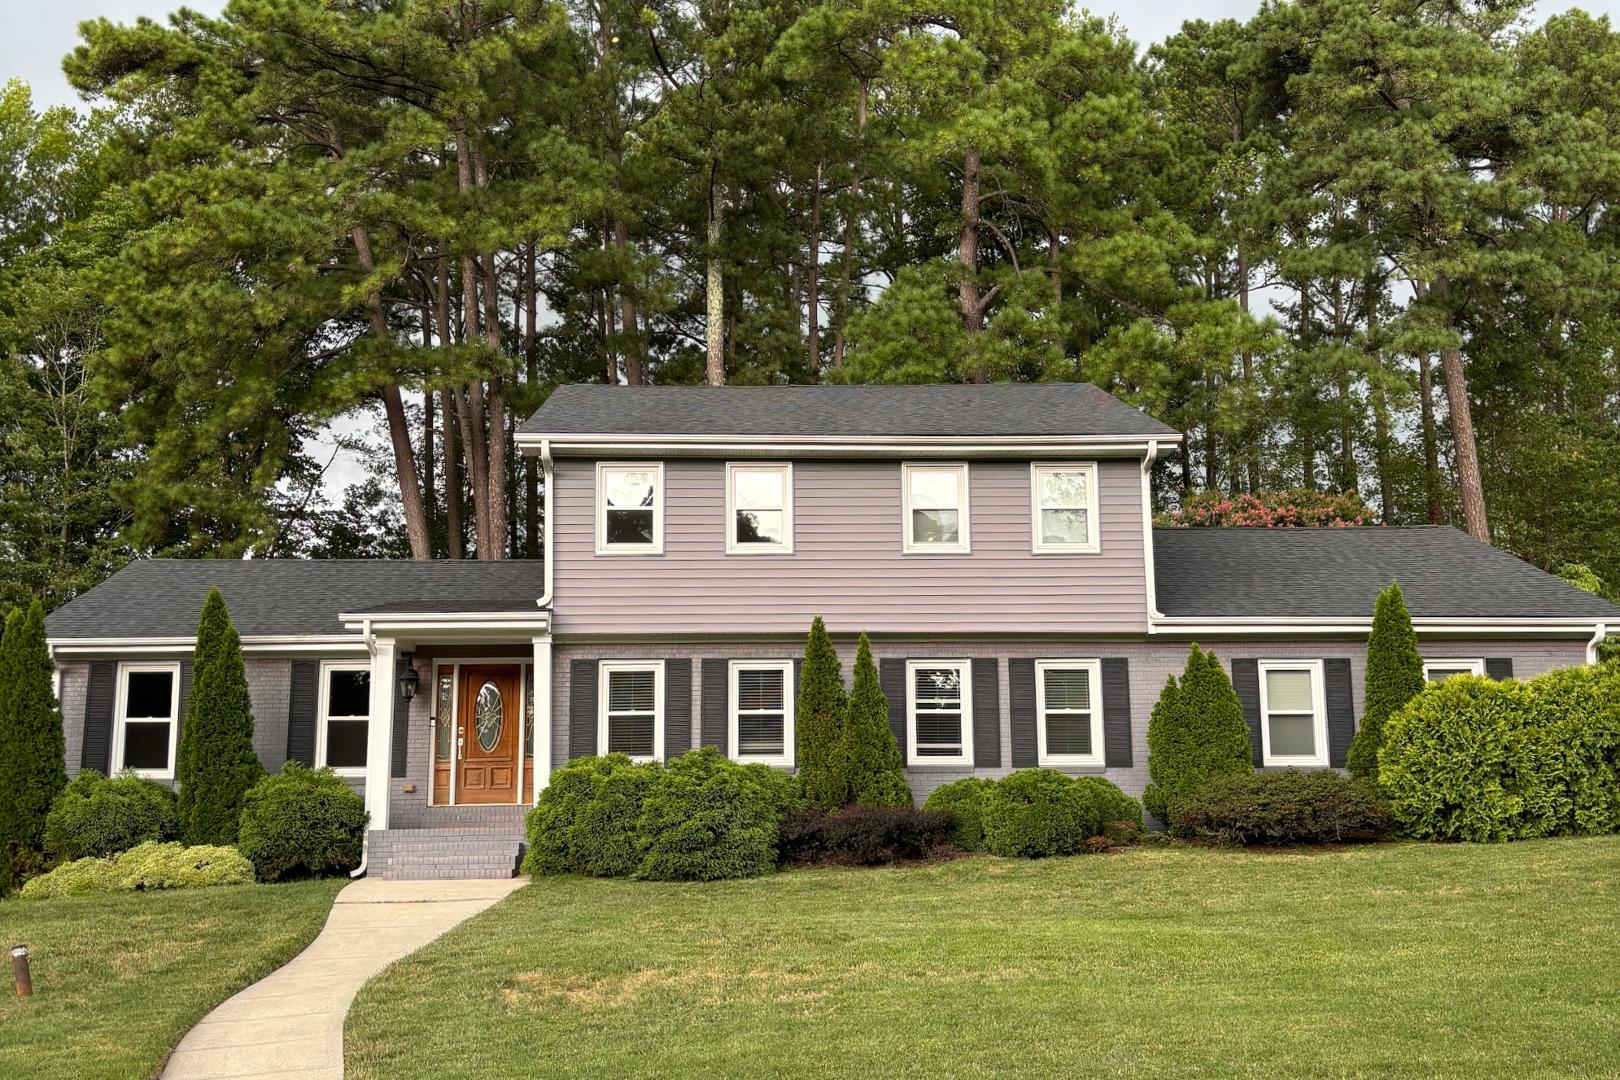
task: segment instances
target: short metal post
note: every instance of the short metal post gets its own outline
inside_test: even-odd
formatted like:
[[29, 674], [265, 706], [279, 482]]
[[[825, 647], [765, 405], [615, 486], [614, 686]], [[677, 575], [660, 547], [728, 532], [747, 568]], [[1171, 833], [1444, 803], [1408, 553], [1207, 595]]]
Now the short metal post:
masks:
[[29, 948], [24, 944], [13, 946], [11, 952], [17, 996], [32, 996], [33, 990], [29, 963], [30, 959]]

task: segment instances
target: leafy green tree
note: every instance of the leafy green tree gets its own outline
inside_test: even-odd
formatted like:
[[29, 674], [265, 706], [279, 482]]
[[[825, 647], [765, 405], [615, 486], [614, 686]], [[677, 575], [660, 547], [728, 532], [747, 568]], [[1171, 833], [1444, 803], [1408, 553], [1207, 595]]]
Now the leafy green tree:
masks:
[[846, 789], [845, 802], [873, 806], [909, 806], [912, 802], [912, 793], [905, 778], [901, 753], [889, 724], [889, 709], [867, 636], [863, 633], [859, 640], [850, 693], [838, 750], [838, 770]]
[[177, 762], [181, 840], [188, 845], [236, 843], [244, 796], [265, 774], [252, 745], [254, 720], [238, 636], [218, 589], [211, 589], [201, 613], [193, 662], [191, 690], [182, 727]]
[[847, 786], [839, 769], [839, 753], [847, 708], [847, 701], [841, 664], [820, 616], [813, 620], [806, 643], [795, 715], [796, 737], [796, 766], [807, 804], [828, 810], [836, 809], [846, 801]]
[[1378, 779], [1378, 753], [1384, 743], [1384, 726], [1388, 718], [1424, 689], [1425, 682], [1417, 638], [1398, 583], [1393, 582], [1377, 598], [1368, 644], [1365, 676], [1364, 713], [1347, 755], [1347, 767], [1352, 776]]
[[1240, 701], [1215, 653], [1203, 651], [1193, 643], [1180, 681], [1171, 675], [1151, 714], [1147, 736], [1151, 784], [1144, 790], [1143, 805], [1162, 822], [1171, 822], [1178, 806], [1214, 777], [1253, 771], [1249, 732]]
[[46, 820], [53, 801], [66, 786], [65, 749], [62, 720], [52, 688], [53, 665], [47, 650], [44, 607], [37, 599], [25, 611], [14, 609], [6, 619], [5, 631], [0, 640], [0, 805], [0, 892], [8, 888], [16, 871], [37, 864], [43, 847]]

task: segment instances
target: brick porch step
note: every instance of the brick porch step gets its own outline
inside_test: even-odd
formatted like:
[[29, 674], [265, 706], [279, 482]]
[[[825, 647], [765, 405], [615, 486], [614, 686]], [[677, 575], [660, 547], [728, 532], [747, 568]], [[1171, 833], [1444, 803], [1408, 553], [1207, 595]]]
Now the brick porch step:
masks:
[[472, 879], [504, 879], [516, 876], [525, 848], [525, 839], [510, 828], [474, 827], [373, 830], [369, 835], [368, 875], [389, 880]]

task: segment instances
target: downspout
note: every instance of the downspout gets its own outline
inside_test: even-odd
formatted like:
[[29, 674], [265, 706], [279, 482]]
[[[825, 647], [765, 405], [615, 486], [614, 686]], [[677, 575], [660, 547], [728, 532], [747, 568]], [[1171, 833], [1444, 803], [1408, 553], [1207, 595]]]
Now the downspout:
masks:
[[1146, 604], [1148, 615], [1147, 628], [1150, 635], [1156, 632], [1156, 620], [1162, 620], [1164, 616], [1157, 606], [1156, 595], [1156, 582], [1152, 527], [1152, 516], [1151, 469], [1157, 453], [1158, 443], [1157, 439], [1149, 439], [1141, 467], [1141, 494], [1143, 518], [1143, 542]]
[[1607, 623], [1600, 622], [1596, 624], [1593, 636], [1588, 643], [1586, 653], [1586, 661], [1588, 665], [1595, 665], [1598, 661], [1598, 648], [1600, 644], [1607, 636]]
[[[362, 856], [358, 865], [350, 874], [351, 879], [356, 879], [364, 876], [367, 871], [369, 859], [369, 839], [370, 831], [369, 822], [362, 839]], [[367, 618], [362, 620], [362, 634], [369, 656], [374, 660], [376, 651], [376, 640], [373, 632], [371, 619]], [[371, 783], [369, 775], [366, 782]]]
[[552, 479], [554, 468], [550, 439], [541, 440], [539, 455], [542, 468], [542, 479], [544, 484], [543, 505], [543, 522], [545, 530], [543, 552], [543, 594], [537, 601], [537, 606], [543, 609], [550, 606], [553, 587], [554, 549], [552, 542], [551, 529], [553, 522], [553, 486]]

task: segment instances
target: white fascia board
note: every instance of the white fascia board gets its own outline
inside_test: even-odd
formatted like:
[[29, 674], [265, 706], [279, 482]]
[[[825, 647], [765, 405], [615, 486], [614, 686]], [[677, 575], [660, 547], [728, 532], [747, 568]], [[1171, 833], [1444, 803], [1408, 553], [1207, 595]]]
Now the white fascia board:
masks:
[[[1185, 636], [1208, 635], [1234, 636], [1277, 635], [1364, 635], [1371, 632], [1371, 617], [1327, 619], [1304, 617], [1282, 617], [1266, 619], [1216, 618], [1171, 618], [1152, 619], [1149, 624], [1149, 634]], [[1512, 619], [1452, 618], [1413, 618], [1414, 629], [1420, 633], [1497, 636], [1540, 635], [1575, 636], [1592, 634], [1596, 620], [1576, 618]]]
[[671, 456], [698, 455], [826, 457], [875, 456], [938, 456], [1021, 457], [1036, 453], [1062, 456], [1067, 453], [1095, 456], [1141, 456], [1151, 445], [1180, 443], [1180, 435], [956, 437], [907, 439], [840, 436], [641, 435], [608, 433], [592, 434], [542, 435], [518, 433], [514, 441], [526, 454], [548, 445], [553, 456], [592, 456], [628, 453], [658, 453]]
[[[130, 654], [151, 655], [187, 655], [195, 650], [195, 637], [145, 638], [89, 638], [49, 639], [48, 645], [57, 657]], [[344, 634], [340, 635], [277, 635], [243, 636], [240, 641], [244, 654], [267, 655], [291, 655], [317, 653], [324, 655], [366, 654], [366, 644], [361, 636]]]
[[432, 637], [442, 640], [453, 638], [472, 640], [494, 636], [518, 634], [523, 637], [549, 634], [551, 623], [549, 611], [529, 612], [415, 613], [391, 613], [384, 615], [345, 614], [340, 616], [345, 625], [359, 630], [364, 634], [394, 638], [405, 637]]

